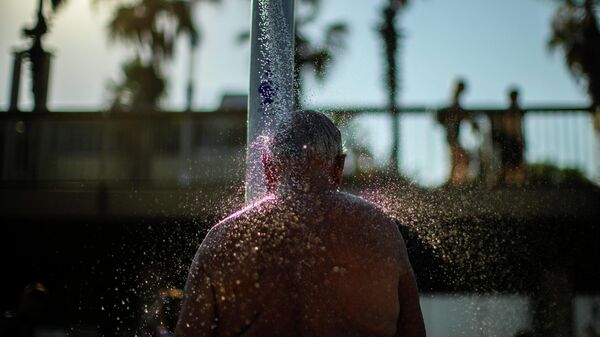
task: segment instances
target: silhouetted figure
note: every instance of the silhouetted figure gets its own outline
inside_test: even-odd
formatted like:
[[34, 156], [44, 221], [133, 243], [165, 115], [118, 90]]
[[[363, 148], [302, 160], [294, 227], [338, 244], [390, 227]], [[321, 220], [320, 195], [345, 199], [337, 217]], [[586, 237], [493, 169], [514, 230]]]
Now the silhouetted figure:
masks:
[[446, 138], [450, 151], [450, 162], [451, 168], [448, 181], [448, 185], [453, 186], [458, 186], [462, 185], [466, 182], [469, 169], [470, 158], [467, 152], [461, 145], [459, 140], [460, 132], [460, 128], [462, 121], [469, 119], [473, 123], [468, 114], [462, 107], [461, 102], [461, 98], [466, 88], [466, 84], [464, 80], [460, 79], [456, 81], [453, 91], [452, 103], [449, 107], [442, 109], [437, 112], [437, 121], [445, 128], [446, 134]]
[[509, 92], [509, 98], [510, 104], [506, 112], [496, 114], [492, 116], [492, 139], [500, 156], [500, 165], [501, 167], [497, 182], [501, 185], [520, 186], [525, 182], [524, 152], [525, 146], [522, 127], [523, 111], [520, 107], [519, 102], [519, 93], [517, 89], [511, 89]]
[[414, 276], [403, 239], [395, 222], [376, 206], [358, 197], [338, 191], [342, 178], [344, 159], [340, 132], [325, 115], [314, 111], [301, 111], [291, 114], [290, 119], [270, 140], [269, 150], [262, 155], [269, 197], [231, 215], [212, 228], [198, 250], [189, 273], [182, 310], [176, 331], [176, 336], [263, 336], [425, 336], [424, 328]]

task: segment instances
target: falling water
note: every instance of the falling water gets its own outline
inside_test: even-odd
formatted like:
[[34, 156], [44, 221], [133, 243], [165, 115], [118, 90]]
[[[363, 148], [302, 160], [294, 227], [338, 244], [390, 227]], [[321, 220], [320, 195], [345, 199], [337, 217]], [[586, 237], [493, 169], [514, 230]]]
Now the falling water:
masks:
[[285, 0], [278, 1], [266, 0], [254, 0], [253, 5], [252, 47], [248, 124], [248, 153], [246, 178], [247, 192], [247, 197], [249, 201], [257, 200], [266, 193], [263, 182], [261, 155], [264, 140], [269, 138], [270, 134], [282, 124], [293, 109], [293, 82], [294, 60], [293, 29], [293, 1]]

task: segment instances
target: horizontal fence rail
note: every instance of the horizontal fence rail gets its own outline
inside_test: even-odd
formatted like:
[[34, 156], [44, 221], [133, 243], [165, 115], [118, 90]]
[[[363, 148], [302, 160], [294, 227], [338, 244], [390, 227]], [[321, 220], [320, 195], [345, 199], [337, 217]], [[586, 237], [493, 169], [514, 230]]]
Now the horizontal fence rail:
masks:
[[[206, 112], [106, 113], [98, 112], [0, 113], [0, 174], [0, 180], [3, 184], [100, 182], [169, 185], [218, 184], [225, 181], [242, 180], [245, 151], [246, 117], [244, 108], [238, 110]], [[597, 182], [600, 175], [600, 148], [598, 132], [593, 126], [593, 116], [586, 107], [566, 106], [524, 107], [523, 130], [525, 141], [525, 159], [528, 164], [550, 164], [560, 168], [570, 168], [578, 171], [590, 180]], [[436, 120], [436, 108], [419, 106], [400, 109], [400, 173], [424, 186], [436, 186], [445, 183], [450, 170], [449, 153], [444, 129]], [[331, 115], [342, 130], [348, 155], [347, 174], [381, 170], [387, 166], [392, 144], [391, 114], [383, 108], [351, 108], [321, 109]], [[504, 109], [475, 108], [467, 110], [479, 127], [476, 131], [467, 123], [461, 126], [460, 141], [470, 154], [473, 175], [496, 170], [498, 165], [490, 144], [490, 116], [504, 113]]]
[[[551, 166], [560, 169], [570, 169], [582, 174], [586, 178], [598, 184], [600, 177], [600, 132], [594, 129], [594, 117], [589, 108], [574, 106], [537, 106], [523, 108], [522, 127], [525, 145], [524, 160], [530, 166]], [[436, 118], [438, 108], [418, 107], [409, 107], [402, 110], [400, 117], [400, 173], [424, 186], [437, 186], [445, 183], [450, 171], [449, 148], [446, 142], [446, 131]], [[374, 108], [356, 109], [329, 109], [343, 128], [351, 169], [355, 171], [368, 171], [384, 168], [391, 156], [392, 134], [391, 121], [392, 117], [388, 110]], [[479, 130], [474, 130], [470, 123], [462, 122], [460, 129], [460, 142], [467, 151], [471, 160], [471, 175], [477, 175], [483, 171], [489, 175], [498, 174], [500, 164], [497, 152], [493, 148], [491, 136], [491, 118], [507, 111], [506, 109], [474, 108], [466, 110], [478, 126]]]

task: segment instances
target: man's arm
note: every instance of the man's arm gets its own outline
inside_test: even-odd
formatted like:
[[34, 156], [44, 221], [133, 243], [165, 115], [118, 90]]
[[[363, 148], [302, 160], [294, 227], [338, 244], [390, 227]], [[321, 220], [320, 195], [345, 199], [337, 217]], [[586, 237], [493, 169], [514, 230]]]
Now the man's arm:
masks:
[[398, 290], [400, 312], [397, 324], [396, 336], [401, 337], [425, 337], [426, 335], [419, 299], [417, 284], [408, 256], [405, 243], [400, 235], [401, 247], [401, 263], [403, 264], [400, 276]]
[[417, 287], [414, 275], [412, 271], [401, 275], [399, 285], [400, 317], [399, 315], [398, 323], [397, 336], [406, 337], [425, 337], [426, 334], [420, 306]]
[[175, 336], [180, 337], [205, 337], [212, 336], [216, 326], [215, 297], [210, 277], [206, 272], [202, 262], [201, 253], [203, 247], [201, 246], [193, 261], [188, 277], [185, 288], [183, 302], [178, 322], [175, 331]]

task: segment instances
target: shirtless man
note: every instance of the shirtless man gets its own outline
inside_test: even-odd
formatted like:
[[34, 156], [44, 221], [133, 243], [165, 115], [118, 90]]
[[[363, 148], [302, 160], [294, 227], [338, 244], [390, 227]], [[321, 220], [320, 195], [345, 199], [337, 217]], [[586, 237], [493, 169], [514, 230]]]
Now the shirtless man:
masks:
[[425, 336], [416, 283], [403, 240], [395, 222], [376, 206], [354, 196], [337, 191], [342, 179], [344, 159], [340, 132], [325, 115], [314, 111], [300, 111], [293, 114], [290, 121], [272, 137], [269, 153], [263, 155], [266, 181], [270, 196], [228, 217], [212, 228], [198, 250], [190, 269], [181, 313], [175, 334], [182, 337], [219, 336], [319, 336], [327, 337], [366, 336]]
[[461, 100], [466, 89], [466, 82], [461, 79], [456, 81], [453, 91], [452, 103], [449, 107], [442, 109], [437, 112], [437, 117], [438, 121], [446, 130], [446, 138], [450, 153], [450, 172], [448, 182], [448, 186], [460, 186], [467, 182], [470, 160], [469, 154], [460, 143], [460, 135], [461, 123], [466, 120], [469, 120], [474, 130], [478, 130], [478, 126], [473, 119], [462, 107]]

